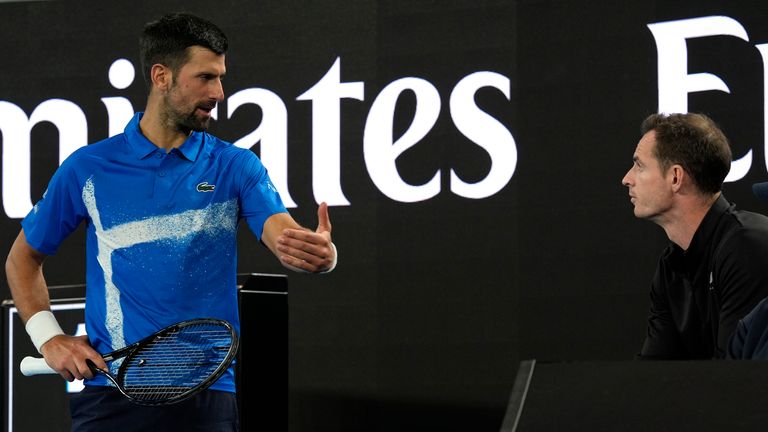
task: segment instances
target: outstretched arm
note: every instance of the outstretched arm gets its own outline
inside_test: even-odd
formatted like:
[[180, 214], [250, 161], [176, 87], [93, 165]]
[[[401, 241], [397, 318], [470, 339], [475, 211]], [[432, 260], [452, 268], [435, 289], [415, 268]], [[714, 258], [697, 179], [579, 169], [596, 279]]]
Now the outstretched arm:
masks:
[[315, 232], [302, 227], [287, 213], [277, 213], [268, 218], [265, 222], [261, 239], [266, 246], [277, 256], [283, 266], [294, 271], [316, 273], [328, 272], [334, 268], [337, 260], [337, 252], [331, 237], [331, 225], [328, 212], [328, 205], [322, 202], [318, 208], [318, 226]]
[[15, 241], [8, 256], [5, 267], [8, 282], [16, 307], [23, 322], [34, 343], [49, 365], [68, 381], [75, 379], [92, 378], [93, 374], [85, 360], [91, 360], [97, 367], [106, 368], [106, 364], [100, 355], [90, 347], [87, 336], [75, 337], [64, 335], [50, 312], [50, 303], [47, 286], [42, 271], [43, 263], [46, 256], [28, 245], [23, 229]]

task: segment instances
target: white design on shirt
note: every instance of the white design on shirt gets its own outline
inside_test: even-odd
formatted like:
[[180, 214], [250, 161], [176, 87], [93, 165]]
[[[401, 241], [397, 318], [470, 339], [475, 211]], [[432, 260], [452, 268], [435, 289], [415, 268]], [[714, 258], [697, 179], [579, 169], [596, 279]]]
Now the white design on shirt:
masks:
[[105, 325], [110, 336], [112, 349], [118, 349], [126, 346], [123, 328], [123, 313], [120, 303], [120, 291], [113, 281], [112, 255], [116, 250], [130, 247], [138, 244], [160, 241], [179, 241], [197, 233], [226, 231], [235, 232], [238, 218], [232, 216], [238, 212], [237, 199], [219, 203], [213, 203], [202, 209], [188, 210], [175, 214], [156, 216], [120, 224], [104, 230], [95, 197], [95, 189], [92, 177], [86, 181], [82, 193], [82, 199], [91, 218], [97, 239], [98, 251], [97, 260], [102, 269], [105, 283], [106, 319]]

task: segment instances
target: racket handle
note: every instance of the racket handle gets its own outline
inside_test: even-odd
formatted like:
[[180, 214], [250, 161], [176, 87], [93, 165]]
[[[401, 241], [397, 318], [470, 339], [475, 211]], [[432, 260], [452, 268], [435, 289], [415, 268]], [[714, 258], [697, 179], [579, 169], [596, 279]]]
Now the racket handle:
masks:
[[49, 366], [46, 362], [44, 358], [37, 358], [28, 356], [21, 360], [20, 367], [21, 372], [25, 376], [30, 376], [44, 374], [57, 374], [57, 372]]

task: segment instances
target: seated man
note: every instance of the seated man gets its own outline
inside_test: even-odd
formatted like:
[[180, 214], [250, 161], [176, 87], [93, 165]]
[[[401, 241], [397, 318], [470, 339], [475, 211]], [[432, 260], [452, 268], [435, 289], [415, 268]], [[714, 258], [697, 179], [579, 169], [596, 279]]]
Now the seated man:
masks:
[[621, 181], [627, 187], [636, 217], [650, 220], [663, 228], [671, 242], [661, 255], [650, 289], [650, 305], [646, 338], [638, 357], [646, 359], [696, 359], [723, 358], [729, 338], [739, 322], [757, 303], [768, 295], [768, 268], [763, 261], [768, 254], [768, 218], [759, 214], [737, 210], [721, 193], [722, 184], [730, 169], [731, 153], [728, 140], [711, 119], [701, 114], [653, 114], [644, 121], [641, 129], [642, 135], [633, 157], [633, 165]]

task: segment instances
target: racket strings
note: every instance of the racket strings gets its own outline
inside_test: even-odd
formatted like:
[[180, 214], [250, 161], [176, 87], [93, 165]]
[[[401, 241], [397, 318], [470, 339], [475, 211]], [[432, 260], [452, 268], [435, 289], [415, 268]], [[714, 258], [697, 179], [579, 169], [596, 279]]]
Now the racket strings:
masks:
[[125, 359], [122, 375], [122, 386], [125, 393], [138, 400], [148, 401], [172, 398], [185, 393], [206, 381], [229, 356], [233, 340], [230, 329], [207, 324], [189, 326], [177, 328], [170, 332], [159, 336], [133, 353]]

